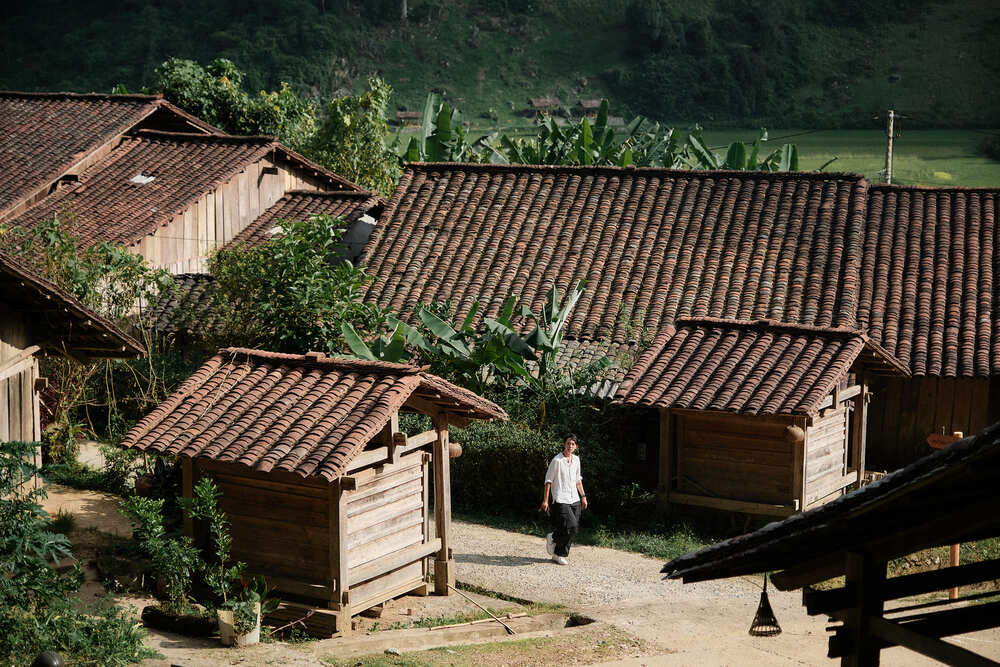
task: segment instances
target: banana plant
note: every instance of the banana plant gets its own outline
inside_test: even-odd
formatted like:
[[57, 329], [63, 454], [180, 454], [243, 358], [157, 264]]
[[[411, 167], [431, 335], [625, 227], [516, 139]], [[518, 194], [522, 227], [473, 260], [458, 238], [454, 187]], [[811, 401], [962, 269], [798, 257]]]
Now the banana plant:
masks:
[[481, 161], [481, 151], [467, 140], [460, 111], [443, 102], [439, 103], [435, 94], [431, 93], [427, 97], [424, 107], [420, 136], [411, 138], [405, 154], [407, 161], [446, 162]]

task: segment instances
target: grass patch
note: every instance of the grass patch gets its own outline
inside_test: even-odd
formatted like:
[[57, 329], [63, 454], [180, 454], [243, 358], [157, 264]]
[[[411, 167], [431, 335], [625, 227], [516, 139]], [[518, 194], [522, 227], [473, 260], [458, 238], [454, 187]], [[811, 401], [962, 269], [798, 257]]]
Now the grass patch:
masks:
[[80, 490], [105, 490], [106, 476], [104, 471], [85, 464], [52, 464], [42, 467], [41, 474], [46, 482], [52, 484], [58, 484]]
[[76, 520], [75, 515], [71, 512], [64, 511], [60, 508], [52, 519], [51, 528], [52, 531], [60, 534], [67, 535], [76, 528]]

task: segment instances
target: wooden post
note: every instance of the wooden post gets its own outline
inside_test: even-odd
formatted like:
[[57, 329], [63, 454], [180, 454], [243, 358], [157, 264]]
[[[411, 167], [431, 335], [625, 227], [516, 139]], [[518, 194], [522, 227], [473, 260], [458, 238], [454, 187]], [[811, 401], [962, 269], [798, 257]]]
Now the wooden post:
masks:
[[437, 534], [441, 541], [441, 547], [435, 562], [435, 593], [447, 596], [450, 592], [449, 586], [455, 586], [455, 566], [450, 546], [451, 501], [450, 486], [450, 464], [448, 423], [444, 414], [433, 417], [434, 426], [438, 436], [433, 446], [433, 453], [435, 504], [435, 518]]
[[[430, 533], [430, 515], [429, 511], [431, 503], [430, 488], [430, 470], [429, 468], [432, 455], [425, 452], [421, 453], [422, 489], [422, 508], [423, 514], [422, 525], [423, 543], [427, 543], [431, 541], [432, 537]], [[429, 583], [430, 579], [429, 562], [427, 558], [421, 559], [424, 584], [413, 592], [414, 595], [425, 596], [429, 594]]]
[[669, 506], [673, 472], [672, 460], [673, 454], [675, 419], [669, 409], [662, 407], [659, 411], [659, 475], [657, 491], [657, 505], [662, 510], [666, 510]]
[[851, 643], [851, 647], [842, 658], [841, 664], [845, 667], [877, 667], [880, 662], [880, 641], [870, 633], [868, 621], [869, 617], [882, 618], [884, 607], [883, 588], [886, 577], [887, 566], [886, 562], [877, 562], [860, 553], [847, 553], [846, 558], [846, 586], [854, 591], [854, 605], [848, 610], [845, 622]]
[[871, 395], [868, 391], [866, 381], [861, 380], [861, 390], [854, 400], [854, 417], [852, 427], [852, 438], [851, 447], [853, 464], [857, 474], [857, 482], [859, 487], [863, 482], [865, 470], [867, 419], [868, 406]]
[[345, 635], [351, 634], [351, 614], [349, 592], [347, 546], [347, 525], [346, 504], [340, 478], [329, 485], [329, 560], [330, 578], [333, 584], [329, 607], [336, 611], [336, 632]]
[[793, 456], [792, 471], [792, 504], [796, 511], [802, 511], [806, 510], [808, 471], [808, 458], [807, 454], [808, 432], [808, 424], [804, 421], [793, 421], [786, 429], [786, 439], [790, 444]]
[[[181, 456], [182, 468], [182, 494], [183, 498], [190, 500], [193, 496], [194, 477], [193, 460], [189, 457]], [[188, 511], [185, 509], [183, 523], [185, 535], [193, 539], [194, 537], [194, 530], [193, 519]]]
[[400, 434], [399, 427], [398, 410], [392, 413], [389, 421], [384, 427], [380, 435], [382, 444], [388, 448], [389, 460], [393, 463], [398, 463], [400, 454], [397, 450], [398, 440], [395, 436], [398, 434], [403, 436], [403, 440], [402, 445], [405, 446], [405, 434]]

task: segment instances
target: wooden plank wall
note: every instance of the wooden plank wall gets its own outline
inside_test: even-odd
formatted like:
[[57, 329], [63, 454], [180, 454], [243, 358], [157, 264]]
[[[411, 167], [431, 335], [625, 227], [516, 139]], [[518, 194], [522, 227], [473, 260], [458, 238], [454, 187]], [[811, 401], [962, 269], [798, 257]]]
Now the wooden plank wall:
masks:
[[871, 390], [874, 394], [869, 406], [867, 449], [867, 468], [875, 470], [892, 470], [908, 464], [932, 452], [926, 442], [927, 436], [934, 433], [961, 431], [967, 435], [978, 432], [991, 423], [989, 403], [989, 380], [984, 378], [945, 378], [931, 377], [889, 378], [877, 377], [872, 379]]
[[756, 418], [748, 416], [708, 413], [703, 415], [677, 412], [676, 417], [676, 490], [682, 493], [732, 499], [751, 502], [791, 505], [793, 500], [793, 468], [795, 459], [793, 447], [786, 437], [786, 428], [791, 424], [790, 420]]
[[329, 513], [328, 485], [324, 480], [277, 481], [277, 476], [258, 473], [239, 467], [195, 461], [200, 473], [211, 475], [222, 493], [220, 507], [230, 519], [233, 539], [232, 553], [234, 558], [246, 563], [250, 571], [329, 587]]
[[812, 425], [806, 429], [805, 444], [806, 449], [805, 488], [806, 497], [803, 504], [805, 508], [843, 489], [848, 462], [848, 440], [850, 411], [843, 402], [839, 409], [826, 411], [825, 415], [816, 419]]
[[314, 185], [305, 181], [298, 175], [265, 159], [251, 165], [228, 182], [205, 194], [184, 211], [175, 215], [172, 221], [138, 243], [134, 248], [155, 267], [164, 268], [174, 274], [207, 271], [207, 258], [210, 251], [229, 242], [238, 234], [292, 188], [315, 189]]
[[[424, 460], [424, 451], [418, 450], [400, 457], [399, 463], [386, 465], [369, 476], [359, 475], [358, 489], [344, 493], [343, 499], [346, 503], [348, 566], [354, 573], [361, 566], [410, 546], [420, 544], [429, 540], [426, 529], [426, 511], [429, 505], [427, 494], [428, 465]], [[365, 602], [377, 598], [384, 592], [393, 590], [425, 575], [425, 561], [421, 559], [393, 571], [349, 587], [352, 608], [361, 609]]]
[[[23, 371], [0, 381], [0, 441], [38, 441], [40, 436], [38, 396], [34, 390], [34, 382], [38, 375], [38, 360], [32, 360]], [[0, 304], [0, 364], [14, 357], [31, 345], [30, 327], [23, 316]], [[39, 459], [36, 464], [41, 465]]]

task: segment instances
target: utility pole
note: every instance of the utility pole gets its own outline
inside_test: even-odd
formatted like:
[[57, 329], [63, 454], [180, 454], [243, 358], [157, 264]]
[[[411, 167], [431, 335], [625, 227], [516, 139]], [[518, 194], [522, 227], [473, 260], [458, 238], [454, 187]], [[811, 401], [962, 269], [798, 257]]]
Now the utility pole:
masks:
[[889, 109], [887, 119], [887, 128], [886, 132], [887, 140], [884, 176], [886, 184], [892, 184], [893, 147], [894, 127], [894, 111]]

